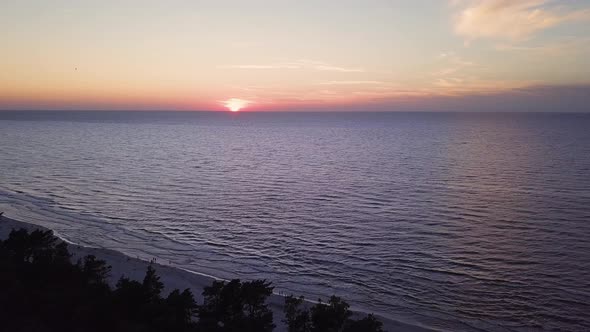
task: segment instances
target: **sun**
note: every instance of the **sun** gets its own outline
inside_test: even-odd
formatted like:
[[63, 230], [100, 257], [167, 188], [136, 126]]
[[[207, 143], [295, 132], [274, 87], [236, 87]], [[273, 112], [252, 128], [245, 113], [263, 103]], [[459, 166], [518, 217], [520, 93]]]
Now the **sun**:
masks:
[[241, 109], [245, 107], [249, 104], [249, 101], [236, 98], [232, 98], [223, 102], [224, 106], [228, 108], [231, 112], [237, 112]]

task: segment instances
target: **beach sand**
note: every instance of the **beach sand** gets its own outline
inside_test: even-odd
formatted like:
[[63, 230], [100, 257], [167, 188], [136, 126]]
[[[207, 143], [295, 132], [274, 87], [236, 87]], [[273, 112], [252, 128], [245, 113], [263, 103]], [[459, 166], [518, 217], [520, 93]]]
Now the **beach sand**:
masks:
[[[109, 282], [113, 288], [122, 275], [135, 280], [141, 281], [150, 262], [136, 258], [130, 257], [124, 254], [110, 249], [86, 247], [69, 243], [68, 248], [71, 254], [73, 263], [86, 255], [93, 255], [100, 259], [105, 260], [111, 267]], [[191, 290], [198, 304], [203, 302], [202, 292], [205, 286], [210, 285], [214, 278], [176, 267], [168, 266], [155, 260], [154, 266], [165, 287], [163, 294], [165, 296], [174, 289], [183, 290], [187, 288]], [[0, 216], [0, 239], [6, 239], [11, 230], [23, 228], [31, 231], [37, 229], [47, 230], [48, 228], [39, 225], [27, 223]], [[277, 326], [275, 331], [280, 332], [288, 331], [283, 321], [284, 317], [283, 308], [284, 299], [282, 295], [274, 294], [269, 299], [268, 303], [274, 314], [274, 322]], [[434, 331], [434, 330], [387, 319], [377, 316], [382, 322], [385, 330], [391, 332], [397, 331], [420, 332]], [[355, 312], [353, 318], [360, 318], [366, 314]]]

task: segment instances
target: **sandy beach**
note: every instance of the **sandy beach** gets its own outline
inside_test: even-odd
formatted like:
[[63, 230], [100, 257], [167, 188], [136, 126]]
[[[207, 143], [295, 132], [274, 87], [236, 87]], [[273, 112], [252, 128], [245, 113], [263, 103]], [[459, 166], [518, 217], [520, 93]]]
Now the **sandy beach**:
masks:
[[[92, 248], [69, 243], [68, 248], [72, 256], [72, 262], [88, 255], [93, 255], [100, 259], [105, 260], [111, 267], [111, 271], [108, 282], [114, 287], [117, 281], [123, 276], [138, 280], [142, 280], [149, 262], [141, 259], [130, 257], [119, 252], [105, 248]], [[203, 298], [201, 294], [205, 286], [210, 285], [214, 278], [176, 267], [169, 266], [156, 260], [154, 264], [157, 272], [165, 286], [164, 295], [175, 289], [183, 290], [187, 288], [191, 290], [197, 303], [202, 303]], [[24, 228], [30, 231], [37, 229], [47, 230], [48, 228], [38, 225], [15, 220], [7, 217], [0, 217], [0, 239], [6, 239], [11, 230]], [[274, 314], [274, 322], [277, 326], [275, 331], [282, 332], [287, 331], [287, 327], [282, 321], [284, 317], [283, 308], [284, 296], [274, 293], [269, 299], [269, 305]], [[430, 329], [378, 317], [383, 323], [384, 330], [391, 332], [396, 331], [421, 332], [434, 331]], [[355, 312], [353, 317], [358, 318], [364, 315], [363, 313]]]

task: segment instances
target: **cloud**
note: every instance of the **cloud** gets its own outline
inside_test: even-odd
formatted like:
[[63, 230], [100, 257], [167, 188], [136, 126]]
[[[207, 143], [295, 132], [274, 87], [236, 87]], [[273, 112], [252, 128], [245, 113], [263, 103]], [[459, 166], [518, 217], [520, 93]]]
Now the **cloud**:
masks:
[[512, 43], [501, 43], [496, 45], [494, 49], [501, 51], [506, 51], [523, 53], [547, 56], [562, 56], [568, 54], [576, 54], [590, 51], [590, 38], [586, 37], [569, 37], [556, 41], [542, 44], [516, 45]]
[[496, 93], [504, 91], [511, 91], [538, 84], [538, 82], [532, 81], [518, 81], [498, 80], [482, 79], [476, 76], [465, 76], [461, 77], [457, 77], [439, 78], [434, 81], [430, 90], [431, 94], [436, 95], [458, 96], [461, 95], [485, 94]]
[[318, 83], [318, 84], [323, 85], [374, 85], [383, 84], [386, 82], [378, 81], [370, 81], [367, 80], [363, 81], [330, 81]]
[[280, 62], [268, 64], [249, 64], [227, 65], [220, 66], [217, 68], [228, 69], [242, 69], [265, 70], [288, 69], [301, 69], [322, 71], [345, 72], [364, 72], [364, 69], [360, 68], [352, 68], [337, 66], [320, 61], [308, 60], [298, 60], [294, 61]]
[[458, 94], [468, 92], [493, 90], [501, 86], [513, 86], [504, 84], [507, 82], [492, 82], [480, 79], [480, 76], [487, 71], [486, 67], [471, 61], [465, 59], [461, 56], [452, 52], [446, 52], [438, 55], [437, 60], [437, 69], [430, 73], [434, 80], [430, 87], [433, 93], [446, 94]]
[[481, 69], [482, 67], [475, 64], [474, 62], [466, 60], [453, 52], [444, 52], [439, 54], [437, 58], [443, 67], [437, 70], [432, 74], [435, 76], [446, 76], [457, 73], [469, 68], [474, 69]]
[[322, 71], [328, 71], [347, 72], [364, 72], [364, 70], [359, 68], [346, 68], [333, 66], [325, 65], [318, 65], [314, 66], [314, 69]]
[[510, 40], [515, 41], [527, 39], [537, 32], [564, 23], [586, 20], [590, 19], [590, 9], [572, 10], [565, 10], [563, 6], [557, 6], [546, 0], [477, 0], [475, 1], [454, 1], [455, 6], [465, 5], [456, 17], [454, 29], [457, 34], [471, 40], [484, 38]]
[[338, 104], [333, 102], [323, 103], [315, 103], [311, 100], [307, 100], [300, 103], [288, 103], [280, 109], [290, 110], [313, 111], [426, 111], [435, 112], [442, 111], [467, 112], [590, 112], [590, 85], [531, 85], [508, 89], [495, 90], [477, 93], [461, 94], [433, 94], [432, 91], [414, 90], [392, 92], [386, 95], [368, 95], [355, 101]]
[[506, 91], [536, 84], [539, 82], [531, 81], [517, 81], [490, 79], [488, 74], [490, 69], [487, 67], [466, 59], [459, 55], [453, 52], [442, 52], [437, 57], [438, 68], [431, 73], [432, 81], [429, 87], [429, 91], [431, 95], [448, 95], [446, 96], [496, 92], [499, 91]]
[[219, 68], [226, 69], [297, 69], [301, 68], [300, 66], [292, 64], [278, 64], [258, 65], [254, 64], [244, 65], [229, 65], [219, 66]]
[[457, 95], [450, 95], [434, 96], [429, 100], [427, 98], [422, 101], [425, 105], [424, 109], [439, 110], [463, 111], [514, 112], [590, 112], [588, 106], [590, 102], [590, 85], [585, 84], [575, 85], [534, 85], [534, 84], [511, 89], [493, 90], [486, 92]]

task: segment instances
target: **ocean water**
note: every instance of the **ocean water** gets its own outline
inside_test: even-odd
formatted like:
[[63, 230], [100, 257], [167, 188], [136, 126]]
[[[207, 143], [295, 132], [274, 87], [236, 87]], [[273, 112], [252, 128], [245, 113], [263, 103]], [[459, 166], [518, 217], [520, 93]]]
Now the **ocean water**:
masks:
[[349, 301], [355, 309], [378, 313], [390, 318], [450, 331], [481, 331], [590, 330], [590, 115], [578, 114], [366, 113], [298, 113], [66, 112], [0, 112], [0, 207], [8, 216], [47, 225], [72, 242], [116, 249], [125, 253], [224, 278], [270, 278], [280, 292], [302, 294], [312, 299], [337, 294]]

